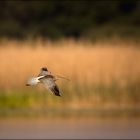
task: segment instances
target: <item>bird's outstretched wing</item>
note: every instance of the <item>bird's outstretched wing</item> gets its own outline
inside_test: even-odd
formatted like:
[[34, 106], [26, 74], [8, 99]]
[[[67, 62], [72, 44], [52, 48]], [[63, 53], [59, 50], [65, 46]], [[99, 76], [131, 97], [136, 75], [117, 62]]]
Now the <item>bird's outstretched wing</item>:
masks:
[[57, 96], [61, 96], [60, 93], [59, 89], [55, 82], [54, 77], [50, 75], [48, 75], [43, 78], [39, 79], [50, 92]]

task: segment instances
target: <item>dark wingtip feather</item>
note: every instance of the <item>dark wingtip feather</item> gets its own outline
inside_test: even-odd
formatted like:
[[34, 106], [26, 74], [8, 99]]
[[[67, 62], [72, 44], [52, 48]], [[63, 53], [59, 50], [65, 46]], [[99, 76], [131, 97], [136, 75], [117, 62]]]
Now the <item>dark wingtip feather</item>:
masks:
[[55, 86], [51, 89], [55, 96], [59, 96], [60, 97], [61, 96], [59, 90], [57, 86]]
[[54, 94], [57, 96], [61, 97], [61, 95], [59, 93], [58, 95]]
[[31, 86], [28, 84], [26, 84], [26, 86]]

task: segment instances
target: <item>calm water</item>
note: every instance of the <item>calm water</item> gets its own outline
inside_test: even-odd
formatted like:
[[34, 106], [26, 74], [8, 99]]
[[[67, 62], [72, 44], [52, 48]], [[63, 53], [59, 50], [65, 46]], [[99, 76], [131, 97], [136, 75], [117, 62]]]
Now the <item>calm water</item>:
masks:
[[91, 139], [98, 138], [102, 139], [106, 138], [107, 139], [111, 139], [115, 138], [117, 139], [121, 138], [122, 139], [124, 138], [129, 139], [140, 138], [140, 120], [128, 119], [127, 120], [123, 119], [101, 119], [95, 120], [97, 119], [89, 120], [69, 120], [61, 121], [42, 119], [32, 119], [28, 118], [23, 120], [19, 119], [1, 119], [0, 122], [0, 139], [32, 139], [30, 138], [37, 139], [48, 139], [46, 138], [53, 139], [82, 139]]

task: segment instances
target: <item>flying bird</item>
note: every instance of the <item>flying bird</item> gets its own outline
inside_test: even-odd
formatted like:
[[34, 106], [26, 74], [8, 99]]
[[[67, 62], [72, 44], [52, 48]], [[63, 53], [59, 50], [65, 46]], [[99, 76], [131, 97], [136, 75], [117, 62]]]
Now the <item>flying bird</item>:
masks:
[[70, 80], [66, 78], [61, 76], [55, 75], [57, 76], [51, 75], [51, 74], [46, 67], [42, 67], [40, 70], [40, 72], [37, 77], [33, 77], [28, 79], [26, 85], [27, 86], [33, 86], [38, 84], [39, 83], [45, 84], [43, 85], [52, 93], [56, 96], [61, 96], [59, 89], [55, 82], [57, 80], [61, 78], [68, 80]]

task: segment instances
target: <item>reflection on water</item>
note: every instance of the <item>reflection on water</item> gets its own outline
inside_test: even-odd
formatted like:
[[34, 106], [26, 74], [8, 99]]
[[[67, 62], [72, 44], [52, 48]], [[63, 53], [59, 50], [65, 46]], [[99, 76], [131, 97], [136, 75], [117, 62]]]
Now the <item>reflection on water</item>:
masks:
[[36, 118], [36, 119], [27, 118], [25, 119], [1, 119], [0, 122], [0, 139], [5, 139], [3, 138], [10, 139], [27, 139], [25, 138], [32, 139], [30, 138], [37, 139], [41, 139], [43, 138], [48, 139], [46, 138], [53, 139], [59, 139], [66, 138], [64, 139], [70, 138], [68, 139], [77, 138], [81, 139], [98, 138], [102, 139], [105, 138], [112, 138], [110, 139], [117, 138], [124, 138], [129, 139], [140, 138], [140, 132], [139, 134], [140, 126], [140, 121], [138, 118], [137, 120], [131, 119], [125, 120], [127, 119], [105, 119], [77, 120], [56, 120], [50, 119], [52, 120], [47, 120], [47, 118], [43, 119]]

